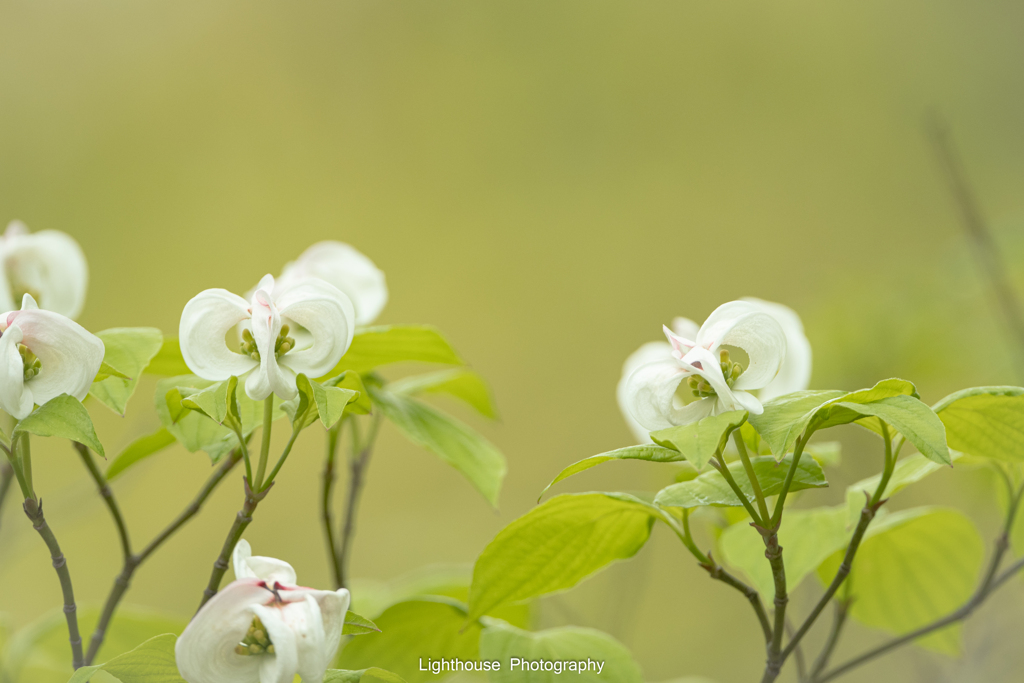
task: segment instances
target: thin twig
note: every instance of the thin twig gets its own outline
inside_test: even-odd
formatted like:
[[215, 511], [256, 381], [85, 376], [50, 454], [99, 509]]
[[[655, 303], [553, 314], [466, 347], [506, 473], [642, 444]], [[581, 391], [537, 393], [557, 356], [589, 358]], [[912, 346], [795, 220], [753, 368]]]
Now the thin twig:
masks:
[[120, 602], [129, 587], [132, 578], [136, 570], [168, 539], [198, 513], [207, 499], [228, 473], [235, 467], [242, 457], [240, 450], [236, 449], [228, 454], [216, 471], [207, 481], [194, 499], [175, 520], [162, 531], [139, 553], [125, 559], [121, 572], [116, 578], [113, 587], [109, 593], [99, 620], [91, 638], [90, 644], [86, 657], [86, 666], [93, 662], [106, 636], [106, 632]]
[[127, 562], [133, 556], [128, 530], [121, 512], [105, 477], [96, 464], [87, 446], [77, 442], [72, 442], [75, 448], [96, 484], [99, 492], [105, 503], [117, 528], [122, 550], [123, 561]]
[[827, 641], [815, 662], [810, 675], [810, 682], [815, 683], [828, 665], [830, 659], [838, 643], [849, 612], [849, 602], [842, 599], [835, 599], [834, 617]]
[[338, 550], [339, 582], [340, 587], [347, 587], [348, 577], [348, 568], [351, 552], [351, 545], [354, 538], [358, 506], [366, 472], [373, 450], [381, 421], [381, 411], [377, 411], [373, 416], [370, 431], [364, 443], [358, 443], [358, 434], [353, 423], [353, 451], [350, 466], [350, 473], [344, 521]]
[[757, 525], [763, 525], [765, 522], [754, 508], [750, 501], [735, 480], [719, 450], [717, 454], [711, 458], [709, 462], [715, 469], [719, 471], [742, 504], [747, 512]]
[[24, 501], [23, 508], [33, 527], [39, 534], [46, 544], [50, 552], [53, 566], [58, 576], [61, 586], [64, 602], [64, 609], [72, 652], [72, 663], [75, 670], [83, 666], [84, 662], [81, 638], [78, 625], [77, 611], [72, 582], [66, 559], [61, 550], [58, 541], [44, 518], [42, 502], [33, 498], [29, 498]]
[[709, 564], [700, 564], [708, 573], [711, 578], [719, 581], [737, 590], [745, 596], [754, 610], [762, 629], [766, 644], [772, 640], [772, 627], [759, 593], [753, 588], [731, 574], [715, 561], [708, 553]]
[[953, 198], [958, 207], [964, 229], [970, 241], [982, 275], [988, 278], [997, 307], [1001, 310], [1005, 325], [1017, 348], [1015, 356], [1019, 373], [1024, 377], [1024, 310], [1011, 281], [994, 239], [983, 215], [978, 201], [967, 180], [964, 166], [950, 135], [945, 121], [937, 114], [933, 114], [927, 125], [928, 133], [947, 178]]
[[334, 484], [336, 480], [335, 464], [338, 446], [344, 421], [341, 421], [327, 432], [327, 451], [322, 479], [322, 505], [321, 516], [330, 564], [336, 588], [342, 588], [342, 572], [334, 534], [334, 523], [332, 509]]
[[[797, 669], [798, 680], [803, 683], [807, 680], [807, 674], [805, 658], [802, 647], [798, 645], [794, 652], [794, 657]], [[786, 634], [791, 638], [793, 634], [793, 629], [788, 617], [786, 623]]]

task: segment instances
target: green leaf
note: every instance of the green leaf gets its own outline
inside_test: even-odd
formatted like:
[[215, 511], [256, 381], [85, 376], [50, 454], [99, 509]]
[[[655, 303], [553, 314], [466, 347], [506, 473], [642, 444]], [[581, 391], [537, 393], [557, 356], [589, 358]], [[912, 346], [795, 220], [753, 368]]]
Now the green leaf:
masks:
[[343, 629], [343, 635], [362, 635], [380, 632], [381, 629], [377, 627], [374, 622], [349, 610], [346, 613]]
[[589, 457], [579, 461], [563, 469], [544, 489], [538, 499], [554, 485], [567, 478], [583, 471], [612, 460], [643, 460], [653, 462], [677, 462], [685, 460], [685, 456], [677, 450], [654, 445], [647, 444], [627, 447]]
[[812, 457], [823, 466], [830, 466], [835, 467], [839, 465], [841, 461], [841, 443], [837, 441], [823, 441], [821, 442], [809, 443], [804, 450], [804, 454]]
[[42, 406], [38, 407], [14, 427], [14, 435], [24, 432], [44, 437], [56, 437], [69, 439], [85, 445], [101, 456], [106, 457], [103, 448], [96, 435], [92, 421], [86, 409], [76, 398], [63, 394], [52, 399]]
[[967, 389], [948, 396], [936, 404], [933, 408], [945, 426], [950, 448], [970, 454], [976, 457], [1017, 462], [1024, 461], [1024, 388], [1016, 387], [997, 386]]
[[227, 380], [213, 384], [195, 393], [185, 396], [181, 400], [181, 405], [186, 408], [200, 412], [221, 425], [241, 427], [240, 413], [236, 397], [238, 378], [233, 376]]
[[[847, 544], [851, 533], [845, 506], [816, 508], [807, 510], [787, 510], [779, 532], [779, 543], [784, 548], [783, 557], [786, 573], [788, 590], [792, 591], [823, 562]], [[765, 548], [762, 536], [745, 521], [726, 527], [719, 538], [718, 549], [724, 562], [742, 572], [756, 589], [769, 601], [774, 594], [774, 582], [769, 563], [765, 559]]]
[[405, 680], [396, 674], [377, 667], [371, 667], [363, 670], [340, 670], [334, 669], [326, 671], [323, 683], [406, 683]]
[[79, 668], [67, 683], [86, 683], [98, 671], [102, 670], [114, 676], [123, 683], [185, 683], [179, 674], [176, 663], [174, 647], [177, 637], [171, 633], [152, 638], [130, 652], [118, 656], [104, 664]]
[[181, 353], [178, 339], [174, 337], [165, 337], [159, 350], [146, 367], [143, 373], [168, 377], [187, 375], [192, 372], [185, 362]]
[[[919, 454], [914, 454], [898, 461], [880, 499], [887, 499], [908, 486], [921, 480], [932, 473], [944, 468], [944, 465], [932, 461]], [[869, 496], [874, 494], [881, 481], [881, 473], [855, 483], [849, 486], [846, 495], [850, 522], [855, 523], [866, 501], [865, 493]], [[960, 458], [960, 453], [951, 453], [951, 457], [955, 460]]]
[[[849, 615], [865, 624], [897, 635], [909, 632], [950, 613], [967, 601], [975, 589], [982, 563], [984, 544], [972, 521], [956, 509], [924, 508], [891, 513], [886, 519], [886, 524], [870, 529], [856, 554], [846, 590], [852, 601]], [[954, 626], [937, 632], [917, 642], [923, 646], [955, 655], [959, 649], [959, 626]], [[841, 559], [837, 552], [819, 571], [823, 581], [830, 581]]]
[[524, 600], [570, 588], [614, 561], [632, 557], [647, 541], [656, 513], [649, 504], [624, 494], [585, 493], [559, 495], [532, 510], [503, 529], [482, 552], [475, 564], [469, 602], [471, 619], [478, 618], [500, 604]]
[[795, 392], [778, 397], [763, 404], [764, 411], [759, 415], [750, 415], [749, 421], [768, 444], [772, 453], [779, 457], [792, 451], [796, 440], [804, 430], [817, 409], [827, 402], [847, 395], [844, 391], [803, 391]]
[[[500, 670], [489, 674], [489, 680], [495, 683], [555, 683], [571, 676], [570, 680], [582, 683], [643, 683], [642, 672], [627, 648], [609, 635], [593, 629], [577, 627], [560, 627], [533, 633], [498, 623], [486, 628], [480, 638], [480, 659], [500, 662]], [[524, 660], [530, 662], [560, 662], [563, 668], [561, 672], [524, 670], [522, 664], [513, 665]]]
[[127, 404], [134, 393], [139, 379], [145, 369], [160, 349], [163, 342], [162, 332], [155, 328], [114, 328], [98, 332], [97, 336], [104, 342], [105, 350], [104, 362], [90, 390], [90, 394], [116, 413], [124, 415]]
[[[735, 507], [743, 505], [721, 473], [715, 469], [700, 475], [694, 479], [671, 485], [660, 491], [655, 498], [655, 504], [667, 507], [691, 508], [705, 506]], [[775, 495], [780, 492], [792, 462], [792, 455], [788, 455], [780, 462], [776, 462], [773, 456], [756, 456], [750, 460], [765, 497]], [[829, 486], [820, 465], [812, 458], [802, 457], [798, 464], [790, 491], [812, 488], [823, 488]], [[749, 501], [754, 502], [753, 490], [742, 463], [737, 461], [728, 465], [730, 473]]]
[[411, 441], [436, 454], [458, 470], [492, 505], [496, 506], [499, 492], [507, 469], [505, 459], [501, 452], [482, 436], [462, 423], [414, 399], [394, 394], [384, 390], [370, 388], [372, 400], [383, 410], [386, 417]]
[[411, 396], [427, 393], [441, 393], [450, 395], [465, 402], [482, 415], [491, 419], [497, 419], [497, 413], [490, 390], [484, 379], [477, 372], [464, 368], [456, 368], [430, 373], [411, 376], [388, 384], [388, 390], [400, 394]]
[[651, 434], [651, 439], [660, 445], [678, 450], [700, 471], [710, 459], [723, 449], [730, 434], [746, 422], [749, 414], [745, 411], [732, 411], [719, 415], [711, 416], [687, 425], [660, 430]]
[[371, 666], [379, 666], [396, 673], [411, 683], [419, 683], [437, 678], [432, 672], [420, 670], [420, 662], [427, 663], [429, 659], [456, 658], [464, 661], [478, 659], [478, 643], [482, 626], [476, 621], [466, 623], [466, 608], [461, 602], [445, 598], [418, 598], [396, 603], [375, 619], [382, 632], [363, 636], [348, 643], [338, 657], [338, 666], [349, 669], [359, 669]]
[[106, 477], [108, 481], [113, 480], [131, 466], [169, 446], [175, 442], [175, 438], [167, 429], [161, 428], [155, 432], [136, 439], [115, 457], [106, 470]]
[[401, 362], [419, 362], [455, 365], [462, 365], [463, 361], [435, 327], [424, 325], [395, 325], [363, 328], [354, 335], [352, 344], [339, 363], [326, 377], [334, 376], [346, 370], [366, 372], [381, 366]]
[[322, 384], [308, 379], [305, 375], [300, 373], [296, 379], [298, 394], [295, 398], [283, 403], [282, 408], [291, 418], [294, 432], [300, 431], [314, 422], [318, 417], [327, 430], [333, 427], [343, 415], [349, 403], [356, 401], [360, 395], [358, 391]]
[[359, 374], [353, 371], [348, 371], [331, 378], [321, 383], [325, 386], [336, 387], [355, 391], [359, 393], [359, 397], [348, 405], [346, 411], [355, 414], [369, 414], [372, 410], [372, 402], [369, 394]]

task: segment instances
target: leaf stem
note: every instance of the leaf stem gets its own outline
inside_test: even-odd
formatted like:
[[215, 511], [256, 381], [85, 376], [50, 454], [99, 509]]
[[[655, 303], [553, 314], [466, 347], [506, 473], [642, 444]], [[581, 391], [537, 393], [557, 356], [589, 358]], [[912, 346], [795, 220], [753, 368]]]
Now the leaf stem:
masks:
[[123, 561], [127, 562], [133, 556], [128, 530], [118, 504], [111, 490], [105, 477], [96, 464], [87, 446], [77, 442], [72, 443], [96, 484], [99, 492], [104, 501], [117, 528], [122, 550]]
[[790, 489], [799, 465], [800, 458], [809, 439], [814, 430], [805, 433], [799, 437], [795, 443], [792, 463], [776, 502], [774, 512], [770, 520], [770, 524], [771, 528], [778, 528], [781, 523], [785, 503]]
[[264, 491], [268, 490], [273, 484], [277, 475], [281, 469], [288, 457], [300, 432], [294, 429], [285, 448], [274, 467], [266, 478], [261, 490]]
[[330, 565], [336, 589], [342, 587], [342, 572], [334, 534], [334, 523], [332, 510], [333, 494], [334, 485], [336, 480], [335, 465], [338, 447], [344, 422], [344, 418], [327, 432], [327, 449], [322, 480], [322, 487], [321, 514]]
[[177, 518], [162, 531], [139, 553], [125, 559], [121, 572], [117, 577], [104, 605], [103, 610], [92, 635], [85, 661], [86, 666], [92, 664], [106, 636], [106, 632], [120, 602], [130, 585], [131, 580], [136, 570], [168, 539], [198, 513], [207, 499], [223, 479], [237, 464], [242, 457], [240, 448], [229, 453], [213, 475], [212, 474], [193, 500]]
[[3, 506], [11, 485], [15, 478], [13, 466], [9, 462], [5, 461], [0, 464], [0, 516], [2, 518]]
[[274, 400], [274, 394], [272, 394], [265, 399], [264, 404], [260, 457], [254, 482], [254, 490], [259, 491], [263, 490], [264, 474], [265, 474], [268, 461], [272, 431]]
[[710, 461], [711, 465], [720, 472], [734, 493], [739, 499], [750, 516], [758, 526], [763, 526], [764, 522], [752, 505], [746, 495], [738, 485], [719, 451]]
[[351, 553], [351, 545], [354, 538], [359, 501], [366, 474], [381, 423], [382, 414], [380, 409], [373, 414], [370, 430], [364, 442], [360, 440], [355, 422], [353, 422], [353, 437], [349, 479], [344, 520], [338, 549], [339, 587], [348, 587], [348, 569]]
[[[23, 506], [26, 515], [49, 549], [53, 566], [58, 576], [61, 586], [64, 602], [64, 610], [72, 653], [72, 663], [75, 670], [83, 666], [84, 661], [81, 636], [79, 630], [77, 616], [77, 610], [71, 576], [67, 563], [56, 538], [46, 521], [43, 511], [42, 502], [33, 497], [25, 498]], [[27, 436], [22, 439], [27, 441]]]
[[734, 441], [747, 476], [751, 484], [752, 489], [760, 514], [761, 520], [769, 520], [770, 516], [762, 489], [756, 475], [739, 430], [733, 432]]

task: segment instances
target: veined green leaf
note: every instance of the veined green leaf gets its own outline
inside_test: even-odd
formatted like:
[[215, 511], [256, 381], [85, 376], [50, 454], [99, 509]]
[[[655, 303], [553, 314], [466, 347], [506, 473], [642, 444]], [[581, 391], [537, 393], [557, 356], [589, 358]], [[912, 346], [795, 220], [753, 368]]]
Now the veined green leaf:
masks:
[[[661, 490], [655, 498], [655, 504], [667, 507], [694, 508], [704, 506], [730, 507], [743, 505], [721, 473], [715, 469], [700, 475], [694, 479], [671, 485]], [[750, 460], [764, 496], [776, 495], [780, 492], [792, 463], [792, 454], [786, 456], [782, 462], [776, 462], [773, 456], [756, 456]], [[828, 486], [821, 466], [811, 457], [802, 457], [797, 467], [790, 491], [812, 488], [823, 488]], [[753, 490], [742, 463], [737, 461], [728, 465], [729, 470], [737, 484], [752, 504], [754, 500]]]
[[300, 373], [296, 379], [298, 393], [296, 397], [283, 403], [281, 407], [292, 420], [293, 431], [300, 432], [319, 418], [326, 429], [332, 428], [343, 415], [348, 405], [361, 397], [358, 391], [322, 384], [308, 379], [305, 375]]
[[948, 396], [935, 405], [934, 409], [945, 426], [949, 447], [976, 457], [1016, 462], [1024, 461], [1024, 388], [1000, 386], [967, 389]]
[[371, 398], [384, 412], [385, 416], [411, 441], [436, 454], [458, 470], [491, 504], [495, 506], [506, 471], [505, 459], [501, 452], [482, 436], [462, 423], [412, 398], [394, 394], [385, 390], [370, 388]]
[[388, 390], [400, 394], [412, 396], [423, 394], [448, 394], [465, 402], [482, 415], [491, 419], [497, 419], [498, 415], [488, 385], [478, 373], [466, 368], [455, 368], [424, 374], [414, 375], [388, 384]]
[[746, 422], [748, 415], [746, 411], [732, 411], [718, 415], [707, 417], [697, 422], [652, 432], [651, 439], [660, 445], [678, 450], [699, 470], [723, 448], [730, 434]]
[[25, 432], [44, 437], [57, 437], [69, 439], [85, 445], [101, 456], [105, 457], [103, 447], [97, 438], [91, 418], [85, 407], [76, 399], [66, 394], [61, 394], [39, 407], [15, 425], [13, 433]]
[[[642, 672], [627, 648], [609, 635], [593, 629], [577, 627], [560, 627], [533, 633], [496, 622], [483, 631], [480, 640], [480, 656], [482, 660], [500, 661], [500, 671], [490, 673], [490, 680], [496, 683], [554, 683], [571, 676], [570, 680], [582, 683], [643, 683]], [[571, 662], [575, 664], [557, 674], [553, 671], [533, 671], [513, 666], [513, 658], [528, 661]]]
[[345, 617], [343, 628], [343, 635], [364, 635], [372, 633], [378, 633], [382, 630], [377, 627], [375, 623], [368, 619], [359, 615], [352, 611], [348, 610]]
[[[908, 486], [921, 480], [939, 469], [943, 469], [944, 465], [932, 461], [919, 454], [914, 454], [898, 461], [880, 499], [886, 499], [896, 494]], [[860, 514], [868, 495], [873, 495], [881, 481], [881, 473], [855, 483], [849, 486], [846, 495], [850, 522], [855, 523]], [[958, 452], [951, 452], [953, 462], [961, 457]]]
[[113, 480], [131, 466], [169, 446], [175, 442], [174, 436], [166, 429], [162, 428], [155, 432], [136, 439], [115, 457], [106, 470], [106, 477], [108, 481]]
[[796, 440], [804, 430], [816, 410], [825, 403], [846, 395], [844, 391], [800, 391], [781, 396], [764, 403], [762, 414], [749, 416], [748, 420], [768, 444], [772, 453], [777, 457], [792, 452]]
[[454, 365], [462, 365], [463, 361], [435, 327], [424, 325], [394, 325], [363, 328], [354, 335], [352, 344], [337, 366], [324, 377], [331, 377], [347, 370], [366, 372], [381, 366], [401, 362], [418, 362]]
[[369, 414], [372, 409], [372, 402], [369, 394], [359, 374], [354, 371], [347, 371], [339, 375], [326, 380], [322, 384], [325, 386], [335, 387], [343, 389], [348, 389], [359, 393], [358, 399], [348, 404], [346, 412], [357, 414]]
[[647, 444], [627, 447], [589, 457], [572, 464], [561, 471], [542, 492], [538, 500], [554, 485], [567, 478], [583, 471], [612, 460], [642, 460], [652, 462], [677, 462], [685, 460], [685, 456], [677, 450], [656, 445]]
[[349, 669], [358, 669], [375, 665], [395, 672], [410, 683], [420, 683], [437, 678], [435, 674], [420, 669], [420, 662], [426, 663], [429, 659], [456, 658], [464, 661], [479, 659], [478, 643], [482, 626], [476, 620], [466, 624], [466, 606], [455, 600], [438, 597], [429, 598], [423, 597], [399, 602], [388, 608], [376, 620], [381, 632], [363, 636], [347, 644], [339, 656], [337, 665]]
[[99, 373], [90, 390], [90, 394], [116, 413], [123, 415], [128, 402], [134, 393], [140, 376], [160, 349], [163, 341], [162, 333], [157, 328], [114, 328], [98, 332], [97, 336], [104, 342], [105, 349], [104, 362]]
[[130, 652], [118, 656], [104, 664], [79, 668], [67, 683], [85, 683], [101, 669], [125, 683], [185, 683], [178, 673], [174, 648], [176, 637], [173, 633], [154, 637]]
[[559, 495], [532, 510], [503, 529], [482, 552], [475, 564], [469, 601], [470, 619], [475, 619], [501, 604], [529, 599], [573, 587], [580, 581], [615, 561], [632, 557], [646, 542], [657, 513], [651, 505], [625, 494], [588, 493]]

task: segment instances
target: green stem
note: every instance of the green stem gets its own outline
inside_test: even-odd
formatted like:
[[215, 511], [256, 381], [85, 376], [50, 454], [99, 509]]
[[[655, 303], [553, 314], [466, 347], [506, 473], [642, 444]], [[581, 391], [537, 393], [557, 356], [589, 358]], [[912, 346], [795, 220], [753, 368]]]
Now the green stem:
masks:
[[827, 641], [821, 652], [816, 660], [811, 672], [810, 681], [814, 683], [826, 668], [837, 644], [839, 640], [848, 615], [848, 603], [840, 598], [834, 601], [835, 608], [832, 626]]
[[82, 643], [77, 620], [77, 610], [71, 576], [66, 561], [55, 536], [45, 520], [42, 503], [33, 497], [25, 498], [23, 508], [26, 515], [49, 549], [53, 566], [58, 576], [61, 586], [64, 602], [64, 610], [72, 653], [72, 663], [75, 670], [83, 666], [84, 662]]
[[370, 431], [365, 441], [360, 441], [357, 424], [353, 421], [352, 431], [353, 435], [353, 449], [350, 462], [350, 473], [343, 526], [338, 551], [339, 578], [340, 587], [348, 587], [348, 570], [351, 553], [351, 547], [354, 537], [359, 501], [366, 473], [381, 423], [381, 411], [377, 410], [373, 415]]
[[274, 467], [266, 478], [265, 482], [261, 490], [264, 491], [268, 490], [273, 484], [277, 475], [287, 459], [300, 432], [296, 429], [290, 437], [282, 453]]
[[342, 572], [335, 540], [334, 521], [332, 510], [333, 490], [336, 479], [335, 463], [344, 420], [342, 420], [327, 432], [327, 450], [322, 480], [321, 516], [330, 564], [336, 589], [342, 586]]
[[739, 430], [733, 432], [734, 441], [747, 476], [751, 484], [752, 490], [760, 512], [761, 519], [766, 520], [770, 519], [769, 513], [763, 492], [760, 485], [747, 452], [746, 447]]
[[784, 661], [784, 657], [781, 653], [782, 641], [785, 632], [788, 598], [786, 574], [782, 554], [783, 549], [778, 543], [777, 531], [770, 531], [765, 538], [766, 549], [765, 554], [770, 564], [772, 572], [775, 592], [774, 601], [774, 625], [772, 631], [772, 638], [769, 644], [767, 662], [762, 682], [767, 683], [775, 680]]
[[780, 526], [786, 500], [793, 481], [798, 468], [800, 459], [807, 442], [813, 432], [806, 432], [798, 438], [795, 444], [792, 463], [776, 502], [774, 512], [771, 518], [770, 523], [771, 528], [776, 529]]
[[750, 516], [758, 526], [763, 526], [764, 522], [752, 505], [746, 495], [738, 485], [719, 451], [710, 461], [710, 462], [723, 476], [734, 493], [739, 499]]
[[30, 438], [28, 432], [23, 432], [18, 436], [16, 448], [20, 445], [18, 457], [20, 461], [25, 484], [28, 491], [28, 497], [35, 498], [32, 467]]
[[241, 449], [236, 449], [227, 456], [214, 474], [210, 477], [194, 499], [176, 519], [161, 532], [138, 554], [125, 559], [121, 572], [116, 579], [104, 605], [103, 610], [92, 635], [89, 648], [85, 660], [86, 665], [92, 664], [105, 638], [108, 626], [114, 616], [119, 603], [128, 589], [135, 571], [169, 538], [199, 512], [203, 504], [220, 482], [237, 464], [241, 458]]
[[74, 446], [97, 486], [98, 490], [106, 505], [115, 523], [121, 544], [123, 560], [127, 562], [133, 555], [127, 527], [121, 512], [105, 477], [96, 464], [89, 449], [81, 443], [73, 442]]
[[9, 491], [11, 485], [15, 478], [13, 466], [8, 462], [5, 461], [0, 464], [0, 516], [2, 516], [4, 502]]
[[260, 457], [254, 483], [254, 490], [259, 491], [263, 490], [264, 474], [265, 474], [268, 461], [272, 431], [274, 400], [274, 394], [272, 394], [265, 399], [264, 404], [262, 435]]

